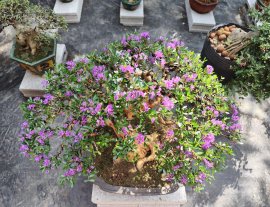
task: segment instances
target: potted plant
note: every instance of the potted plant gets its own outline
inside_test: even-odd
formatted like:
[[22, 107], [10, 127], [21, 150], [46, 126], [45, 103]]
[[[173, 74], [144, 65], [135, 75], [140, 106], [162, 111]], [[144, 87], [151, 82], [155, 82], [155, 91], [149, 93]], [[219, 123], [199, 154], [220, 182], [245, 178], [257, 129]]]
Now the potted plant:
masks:
[[128, 10], [132, 11], [137, 9], [139, 6], [141, 2], [141, 0], [122, 0], [123, 7]]
[[205, 66], [209, 64], [213, 66], [215, 72], [222, 81], [224, 83], [226, 83], [233, 79], [234, 73], [231, 67], [232, 67], [239, 51], [248, 44], [251, 38], [254, 34], [249, 29], [233, 23], [223, 24], [215, 26], [207, 35], [201, 53], [201, 59], [205, 61]]
[[21, 106], [25, 118], [20, 135], [21, 144], [20, 151], [26, 156], [40, 164], [41, 171], [49, 171], [59, 167], [65, 170], [59, 179], [61, 183], [66, 181], [73, 184], [77, 176], [84, 175], [87, 181], [92, 181], [96, 175], [105, 183], [116, 186], [134, 187], [148, 190], [143, 193], [149, 193], [149, 188], [160, 188], [179, 183], [201, 189], [225, 163], [227, 156], [232, 154], [231, 145], [239, 139], [238, 111], [236, 107], [227, 97], [211, 66], [204, 68], [199, 56], [185, 48], [181, 41], [161, 38], [155, 41], [151, 41], [148, 33], [137, 34], [128, 35], [121, 40], [112, 43], [100, 53], [94, 51], [85, 58], [75, 61], [69, 61], [64, 65], [60, 65], [46, 73], [47, 87], [44, 97], [31, 98]]
[[248, 45], [241, 50], [238, 56], [232, 69], [235, 73], [235, 77], [230, 84], [230, 88], [242, 95], [246, 95], [250, 94], [259, 101], [270, 97], [270, 75], [269, 71], [270, 59], [270, 48], [269, 44], [270, 26], [270, 7], [265, 7], [262, 11], [252, 10], [251, 15], [252, 18], [258, 20], [260, 23], [255, 26], [251, 26], [256, 35], [252, 38]]
[[66, 29], [66, 24], [63, 18], [55, 15], [51, 9], [42, 7], [39, 5], [35, 5], [29, 2], [29, 0], [2, 0], [0, 3], [0, 22], [2, 22], [3, 27], [13, 26], [16, 31], [16, 40], [11, 51], [11, 58], [19, 62], [22, 68], [29, 70], [37, 74], [41, 75], [47, 70], [53, 67], [55, 60], [56, 44], [56, 40], [55, 40], [58, 36], [58, 31], [61, 29]]
[[72, 2], [74, 0], [60, 0], [61, 2], [66, 3]]
[[218, 0], [189, 0], [190, 5], [193, 10], [197, 12], [202, 14], [211, 12], [215, 8], [218, 3]]
[[268, 7], [270, 4], [270, 0], [257, 0], [255, 5], [256, 9], [260, 11], [266, 7]]

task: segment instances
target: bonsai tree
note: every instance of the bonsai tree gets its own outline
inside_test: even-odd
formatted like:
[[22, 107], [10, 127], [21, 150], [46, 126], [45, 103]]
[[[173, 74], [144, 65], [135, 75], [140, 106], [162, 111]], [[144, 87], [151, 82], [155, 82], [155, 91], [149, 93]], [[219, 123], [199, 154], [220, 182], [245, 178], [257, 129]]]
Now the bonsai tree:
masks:
[[199, 56], [193, 52], [186, 49], [181, 41], [160, 39], [151, 42], [148, 32], [137, 35], [133, 34], [124, 37], [121, 42], [117, 41], [110, 44], [101, 52], [95, 51], [78, 61], [69, 61], [64, 65], [59, 65], [53, 70], [46, 73], [46, 94], [42, 97], [31, 98], [21, 106], [25, 120], [22, 124], [22, 130], [20, 134], [21, 145], [20, 149], [23, 154], [38, 163], [42, 171], [49, 171], [58, 167], [62, 168], [64, 172], [60, 178], [60, 182], [69, 181], [72, 185], [78, 175], [86, 175], [86, 180], [91, 181], [96, 174], [108, 183], [115, 185], [143, 187], [159, 187], [172, 183], [180, 183], [201, 189], [206, 180], [211, 180], [215, 172], [222, 168], [228, 155], [233, 155], [231, 144], [239, 139], [238, 111], [235, 105], [228, 99], [211, 66], [204, 68]]
[[3, 27], [13, 26], [16, 31], [17, 43], [22, 46], [24, 51], [32, 54], [33, 56], [36, 55], [37, 51], [50, 43], [52, 38], [57, 38], [59, 29], [66, 29], [66, 23], [62, 17], [56, 16], [51, 9], [42, 7], [39, 5], [35, 5], [29, 2], [29, 0], [0, 0], [0, 21]]
[[269, 43], [270, 29], [270, 7], [268, 7], [261, 11], [261, 12], [254, 9], [251, 13], [251, 17], [255, 19], [259, 22], [257, 25], [252, 27], [255, 33], [251, 39], [239, 53], [236, 62], [236, 64], [232, 67], [235, 72], [235, 78], [230, 85], [230, 88], [245, 96], [249, 93], [258, 100], [265, 99], [270, 97], [270, 75], [269, 71], [270, 59], [270, 47]]

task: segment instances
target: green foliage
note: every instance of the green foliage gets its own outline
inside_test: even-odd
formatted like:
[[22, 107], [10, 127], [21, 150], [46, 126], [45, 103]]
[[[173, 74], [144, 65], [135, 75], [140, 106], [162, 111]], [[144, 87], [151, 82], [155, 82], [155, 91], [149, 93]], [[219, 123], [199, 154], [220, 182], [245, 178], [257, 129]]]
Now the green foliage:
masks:
[[249, 94], [253, 95], [257, 100], [265, 99], [270, 97], [270, 43], [269, 39], [270, 35], [270, 7], [266, 7], [262, 12], [260, 12], [254, 9], [251, 13], [251, 16], [259, 22], [257, 26], [253, 26], [252, 29], [257, 32], [257, 35], [252, 39], [251, 43], [240, 52], [237, 59], [233, 69], [236, 75], [234, 81], [230, 84], [230, 88], [236, 91], [245, 96]]
[[[47, 83], [46, 94], [43, 98], [30, 99], [21, 106], [26, 121], [22, 127], [21, 138], [22, 142], [21, 151], [26, 155], [32, 157], [40, 164], [42, 169], [48, 170], [59, 167], [66, 171], [60, 182], [67, 181], [73, 185], [75, 176], [82, 175], [87, 176], [87, 180], [91, 180], [96, 172], [94, 168], [96, 158], [110, 147], [113, 151], [114, 159], [121, 158], [127, 160], [128, 152], [136, 152], [138, 144], [146, 145], [149, 140], [149, 135], [155, 133], [159, 135], [155, 143], [156, 152], [157, 171], [163, 173], [168, 182], [180, 182], [186, 185], [202, 188], [205, 180], [211, 180], [215, 172], [223, 168], [227, 156], [232, 154], [231, 144], [239, 139], [239, 130], [237, 111], [235, 107], [227, 97], [223, 88], [216, 75], [212, 74], [213, 67], [203, 68], [203, 63], [198, 55], [184, 47], [182, 41], [161, 39], [151, 42], [148, 33], [143, 33], [139, 35], [132, 34], [110, 44], [101, 52], [94, 51], [85, 58], [75, 61], [69, 61], [64, 65], [60, 65], [46, 74]], [[224, 139], [219, 139], [218, 135], [224, 135]], [[139, 157], [135, 156], [134, 162], [138, 161]]]
[[46, 8], [39, 5], [35, 5], [29, 2], [29, 0], [0, 0], [0, 21], [3, 27], [10, 26], [10, 25], [14, 27], [16, 31], [17, 35], [25, 33], [35, 34], [35, 39], [39, 41], [39, 42], [48, 43], [49, 39], [58, 37], [58, 30], [63, 29], [67, 29], [67, 25], [64, 20], [64, 18], [56, 15], [50, 8]]

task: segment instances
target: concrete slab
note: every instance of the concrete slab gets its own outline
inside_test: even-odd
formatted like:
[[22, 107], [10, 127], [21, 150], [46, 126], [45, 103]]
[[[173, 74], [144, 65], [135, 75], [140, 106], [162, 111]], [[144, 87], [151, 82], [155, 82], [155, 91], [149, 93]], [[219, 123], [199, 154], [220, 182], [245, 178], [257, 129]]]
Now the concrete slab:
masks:
[[73, 1], [68, 3], [64, 3], [59, 0], [56, 0], [55, 6], [54, 7], [54, 11], [57, 15], [62, 16], [66, 19], [67, 23], [76, 23], [80, 22], [82, 10], [83, 2], [83, 0], [73, 0]]
[[189, 2], [189, 0], [185, 0], [186, 11], [188, 20], [189, 30], [191, 32], [207, 32], [213, 27], [217, 24], [216, 23], [213, 12], [212, 11], [206, 14], [200, 14], [191, 9]]
[[99, 207], [152, 207], [178, 207], [183, 204], [187, 202], [185, 187], [181, 186], [176, 192], [169, 194], [165, 195], [143, 196], [123, 195], [121, 194], [109, 193], [102, 190], [96, 185], [94, 183], [92, 193], [92, 202], [98, 205], [96, 206]]
[[144, 16], [144, 4], [143, 0], [141, 2], [141, 3], [137, 9], [133, 11], [125, 10], [121, 2], [120, 6], [120, 23], [126, 26], [143, 26]]
[[[42, 76], [37, 75], [27, 70], [22, 81], [20, 86], [19, 89], [23, 94], [26, 97], [35, 97], [44, 95], [45, 88], [43, 82], [45, 79], [44, 75]], [[65, 44], [57, 44], [56, 59], [56, 64], [59, 64], [65, 61], [67, 57], [67, 52]]]

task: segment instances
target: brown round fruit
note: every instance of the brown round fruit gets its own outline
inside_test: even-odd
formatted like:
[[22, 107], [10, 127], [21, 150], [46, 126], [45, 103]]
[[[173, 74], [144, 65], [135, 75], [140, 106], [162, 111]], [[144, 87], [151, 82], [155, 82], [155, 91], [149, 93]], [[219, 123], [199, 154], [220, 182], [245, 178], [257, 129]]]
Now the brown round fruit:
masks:
[[228, 56], [228, 52], [225, 50], [220, 54], [224, 57], [227, 57]]
[[219, 35], [219, 38], [217, 38], [221, 41], [226, 39], [227, 38], [225, 34]]
[[221, 53], [225, 50], [224, 45], [220, 44], [219, 46], [218, 44], [217, 51], [217, 52], [221, 52]]
[[211, 38], [214, 38], [216, 35], [215, 31], [214, 33], [213, 31], [210, 35]]

